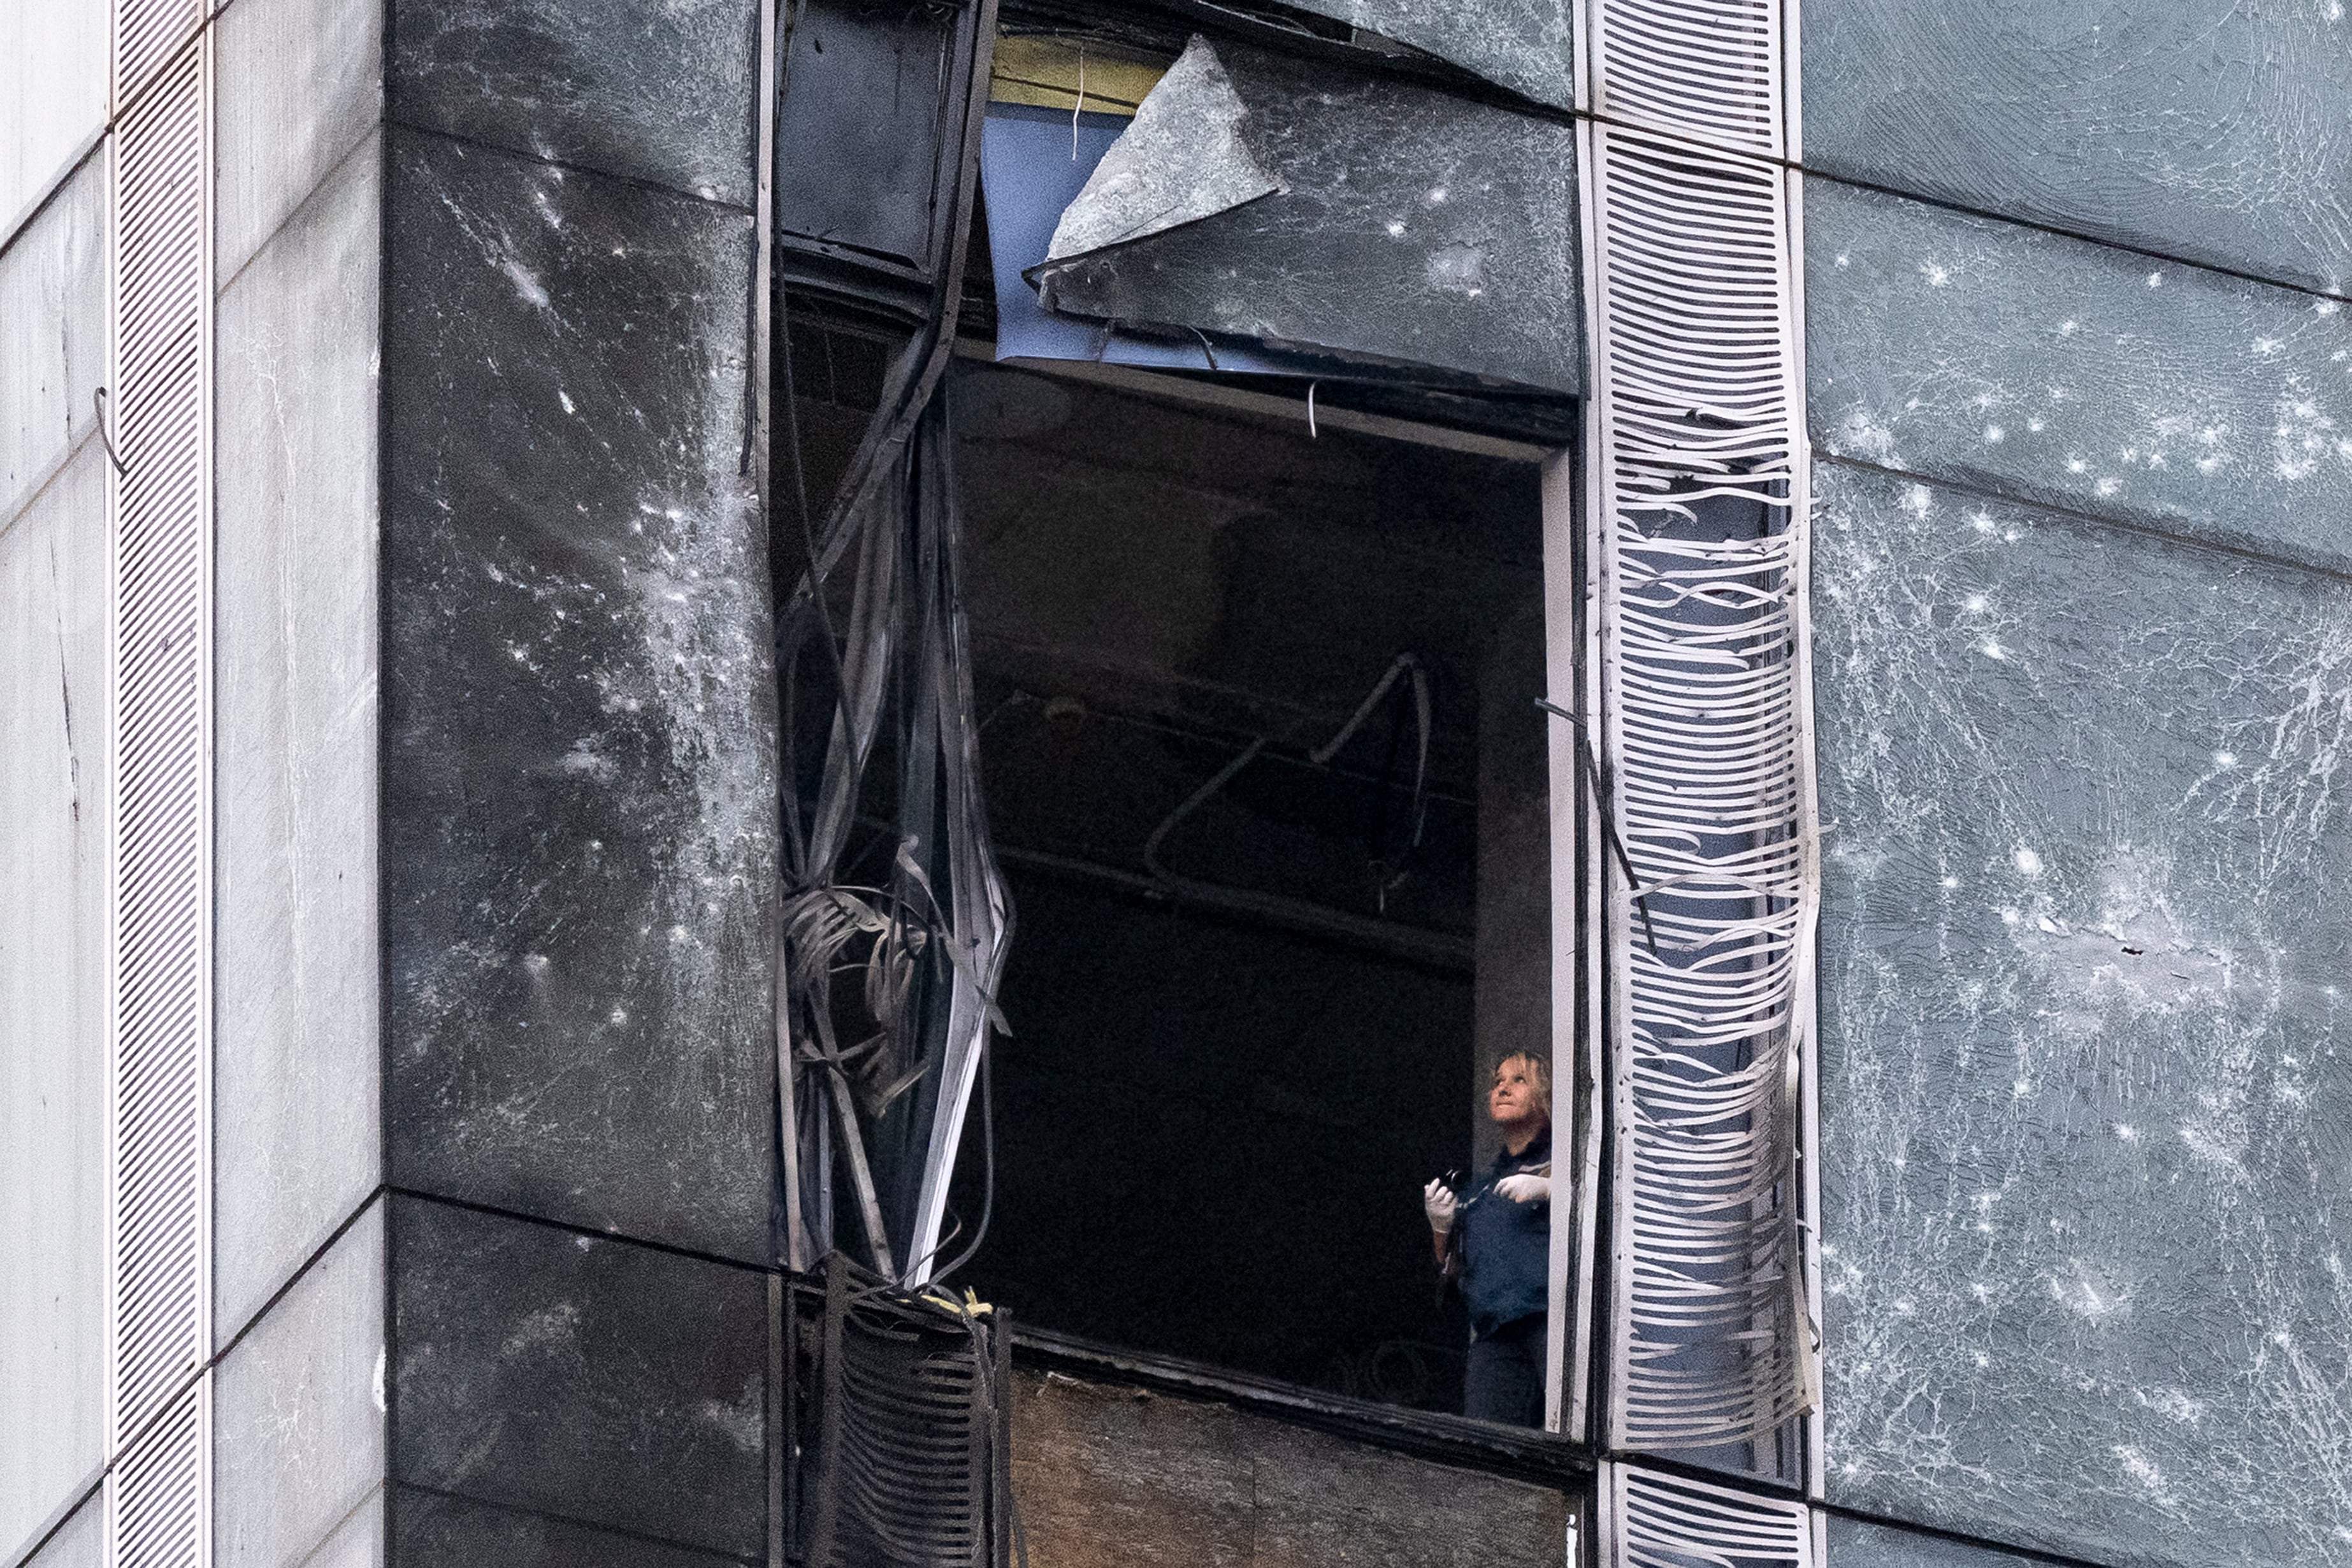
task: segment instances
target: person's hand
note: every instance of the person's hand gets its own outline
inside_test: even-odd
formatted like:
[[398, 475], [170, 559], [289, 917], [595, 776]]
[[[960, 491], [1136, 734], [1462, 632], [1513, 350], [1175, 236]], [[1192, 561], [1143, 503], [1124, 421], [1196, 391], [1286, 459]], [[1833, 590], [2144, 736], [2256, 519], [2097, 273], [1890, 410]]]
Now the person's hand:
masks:
[[1456, 1197], [1442, 1179], [1432, 1179], [1424, 1188], [1424, 1208], [1433, 1232], [1443, 1235], [1450, 1231], [1454, 1220], [1458, 1205]]
[[1551, 1195], [1550, 1177], [1527, 1173], [1520, 1173], [1504, 1177], [1497, 1182], [1495, 1189], [1497, 1194], [1515, 1202], [1525, 1204], [1549, 1201]]

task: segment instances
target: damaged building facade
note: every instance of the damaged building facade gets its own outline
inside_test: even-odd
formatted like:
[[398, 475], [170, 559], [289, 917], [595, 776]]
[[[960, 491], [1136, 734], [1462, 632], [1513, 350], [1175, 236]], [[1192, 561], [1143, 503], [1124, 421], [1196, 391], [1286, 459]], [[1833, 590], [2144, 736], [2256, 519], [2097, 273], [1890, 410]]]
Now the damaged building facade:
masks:
[[[0, 1523], [4, 1568], [404, 1564], [1512, 1564], [1847, 1568], [2352, 1564], [2352, 1299], [2336, 1236], [2352, 1084], [2334, 1039], [2352, 921], [2337, 759], [2352, 714], [2351, 25], [2332, 4], [1838, 0], [948, 0], [909, 8], [848, 0], [21, 0], [0, 21]], [[1476, 1204], [1539, 1237], [1508, 1324], [1441, 1276], [1482, 1265]], [[1532, 1370], [1525, 1415], [1498, 1421], [1477, 1392], [1505, 1328]], [[1495, 1113], [1497, 1070], [1548, 1097]]]

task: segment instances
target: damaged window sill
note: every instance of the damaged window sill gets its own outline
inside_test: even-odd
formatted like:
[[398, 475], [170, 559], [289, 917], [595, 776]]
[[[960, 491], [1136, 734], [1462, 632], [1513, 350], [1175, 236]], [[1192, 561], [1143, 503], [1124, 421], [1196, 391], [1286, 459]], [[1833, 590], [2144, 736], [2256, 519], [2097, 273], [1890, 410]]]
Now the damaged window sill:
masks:
[[1502, 1427], [1460, 1416], [1355, 1399], [1300, 1385], [1244, 1375], [1194, 1362], [1119, 1349], [1080, 1337], [1014, 1325], [1012, 1352], [1016, 1368], [1062, 1375], [1083, 1381], [1146, 1388], [1206, 1402], [1232, 1405], [1339, 1437], [1420, 1458], [1527, 1479], [1559, 1483], [1589, 1478], [1596, 1467], [1590, 1448], [1559, 1433]]

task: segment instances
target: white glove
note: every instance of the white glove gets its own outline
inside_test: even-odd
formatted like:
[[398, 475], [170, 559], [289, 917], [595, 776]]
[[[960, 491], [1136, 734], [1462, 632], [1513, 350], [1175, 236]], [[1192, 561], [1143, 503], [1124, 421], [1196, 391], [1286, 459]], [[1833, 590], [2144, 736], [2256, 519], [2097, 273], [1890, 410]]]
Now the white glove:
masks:
[[1424, 1189], [1424, 1208], [1433, 1231], [1441, 1235], [1447, 1233], [1454, 1224], [1458, 1205], [1456, 1197], [1442, 1179], [1433, 1179]]
[[1548, 1202], [1551, 1195], [1551, 1184], [1549, 1176], [1520, 1173], [1501, 1178], [1496, 1185], [1495, 1191], [1500, 1196], [1518, 1203]]

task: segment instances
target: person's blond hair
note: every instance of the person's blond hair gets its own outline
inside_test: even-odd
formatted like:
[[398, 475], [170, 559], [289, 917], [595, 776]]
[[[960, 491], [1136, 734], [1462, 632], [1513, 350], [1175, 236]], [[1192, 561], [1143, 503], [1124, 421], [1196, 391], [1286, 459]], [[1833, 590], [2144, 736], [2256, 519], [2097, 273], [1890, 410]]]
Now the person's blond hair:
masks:
[[1547, 1123], [1550, 1121], [1552, 1105], [1552, 1081], [1549, 1057], [1528, 1051], [1514, 1051], [1496, 1061], [1494, 1071], [1496, 1077], [1514, 1062], [1525, 1062], [1525, 1071], [1536, 1090], [1538, 1101]]

